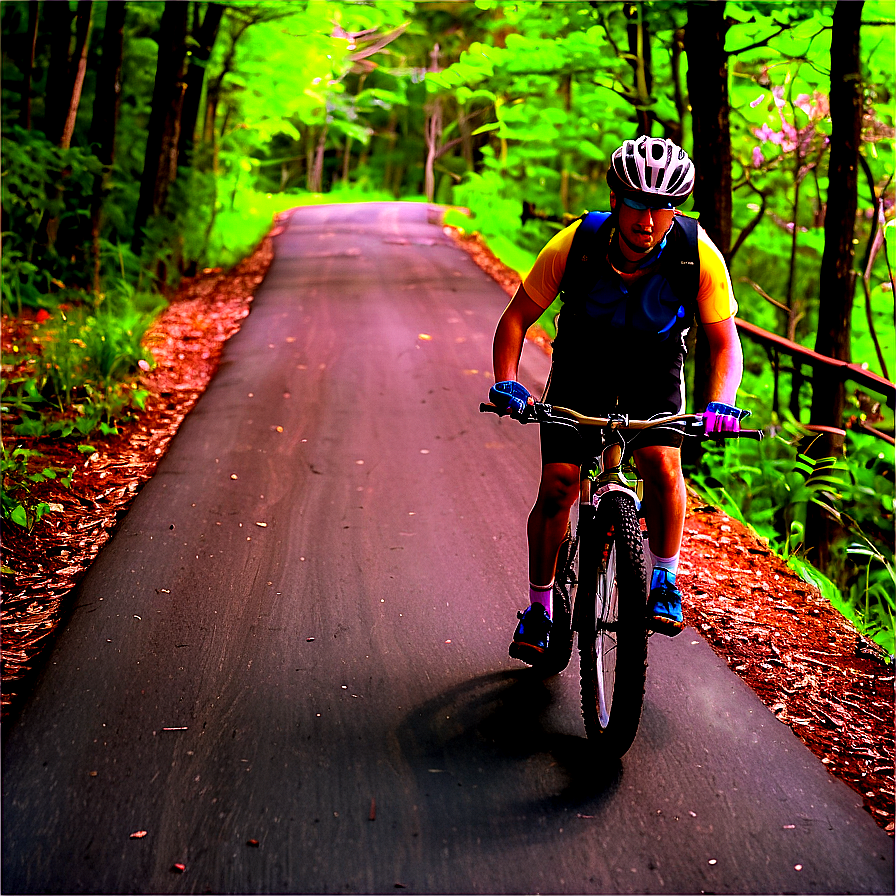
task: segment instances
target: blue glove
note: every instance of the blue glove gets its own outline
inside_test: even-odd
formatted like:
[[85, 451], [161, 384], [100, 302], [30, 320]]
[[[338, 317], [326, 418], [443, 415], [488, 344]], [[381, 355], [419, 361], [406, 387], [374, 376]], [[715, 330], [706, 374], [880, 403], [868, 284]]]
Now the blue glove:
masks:
[[751, 411], [742, 409], [722, 403], [713, 401], [708, 404], [703, 416], [706, 433], [721, 432], [740, 432], [740, 421], [750, 415]]
[[509, 411], [512, 416], [518, 419], [522, 417], [527, 407], [531, 396], [528, 390], [517, 381], [501, 381], [492, 386], [489, 392], [489, 401], [500, 409]]

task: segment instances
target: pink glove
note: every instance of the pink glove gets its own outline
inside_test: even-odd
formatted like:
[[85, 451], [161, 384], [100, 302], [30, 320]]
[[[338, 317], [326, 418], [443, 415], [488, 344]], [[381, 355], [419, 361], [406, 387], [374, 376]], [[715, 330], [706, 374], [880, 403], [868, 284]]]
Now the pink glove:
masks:
[[703, 416], [706, 433], [721, 432], [740, 432], [740, 421], [750, 415], [751, 411], [742, 409], [729, 405], [713, 401], [708, 404]]

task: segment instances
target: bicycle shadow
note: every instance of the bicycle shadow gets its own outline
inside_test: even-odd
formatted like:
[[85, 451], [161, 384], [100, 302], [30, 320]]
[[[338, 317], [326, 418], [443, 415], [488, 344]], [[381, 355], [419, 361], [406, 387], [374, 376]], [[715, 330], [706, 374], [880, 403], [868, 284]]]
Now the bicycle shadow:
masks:
[[567, 734], [551, 723], [549, 710], [555, 709], [561, 680], [557, 677], [546, 679], [529, 669], [496, 671], [470, 679], [419, 706], [404, 719], [396, 733], [403, 758], [416, 777], [423, 800], [437, 802], [444, 824], [469, 830], [487, 826], [493, 835], [495, 815], [502, 818], [501, 837], [531, 841], [533, 817], [543, 822], [554, 816], [562, 822], [571, 816], [597, 817], [619, 787], [622, 776], [622, 762], [600, 757], [584, 735]]

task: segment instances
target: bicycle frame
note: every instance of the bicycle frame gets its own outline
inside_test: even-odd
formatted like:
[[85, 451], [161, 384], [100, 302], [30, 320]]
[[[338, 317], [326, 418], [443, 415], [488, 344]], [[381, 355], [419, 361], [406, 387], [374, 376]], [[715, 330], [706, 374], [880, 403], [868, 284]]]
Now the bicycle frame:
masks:
[[630, 479], [624, 471], [625, 453], [625, 443], [617, 430], [612, 430], [609, 440], [587, 466], [587, 470], [583, 466], [582, 494], [581, 499], [585, 504], [597, 501], [605, 494], [611, 491], [620, 491], [630, 495], [639, 510], [643, 496], [643, 481], [639, 479]]

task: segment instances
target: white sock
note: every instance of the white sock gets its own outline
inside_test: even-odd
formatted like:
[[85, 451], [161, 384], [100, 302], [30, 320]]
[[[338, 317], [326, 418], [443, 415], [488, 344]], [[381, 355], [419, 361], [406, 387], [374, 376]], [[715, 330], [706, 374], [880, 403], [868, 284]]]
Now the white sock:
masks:
[[668, 558], [660, 557], [654, 553], [651, 548], [650, 552], [653, 570], [660, 568], [664, 569], [671, 573], [673, 582], [677, 571], [679, 563], [680, 551], [673, 556]]
[[530, 604], [540, 603], [544, 608], [549, 618], [552, 618], [552, 592], [554, 583], [553, 580], [547, 585], [535, 585], [531, 583], [529, 588]]

